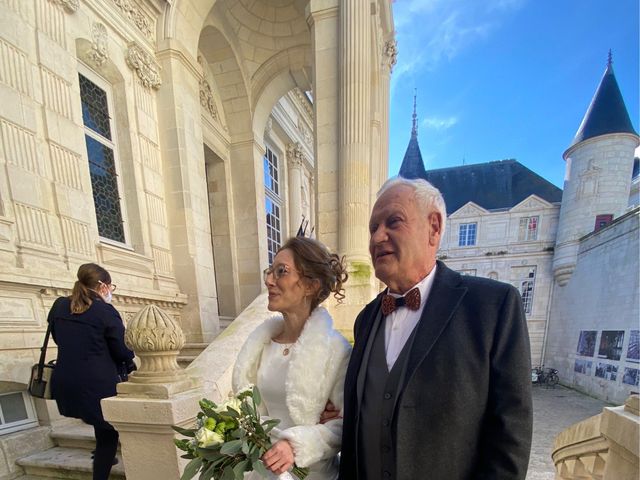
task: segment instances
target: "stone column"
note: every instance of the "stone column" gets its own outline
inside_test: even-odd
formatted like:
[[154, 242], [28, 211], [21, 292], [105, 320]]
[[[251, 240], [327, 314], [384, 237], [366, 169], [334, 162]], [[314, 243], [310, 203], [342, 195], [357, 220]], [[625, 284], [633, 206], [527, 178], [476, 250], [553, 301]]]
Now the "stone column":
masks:
[[174, 445], [175, 432], [171, 429], [172, 425], [191, 426], [199, 409], [198, 401], [205, 395], [198, 380], [191, 378], [177, 364], [177, 356], [185, 341], [184, 336], [178, 324], [160, 308], [150, 305], [141, 310], [128, 324], [125, 341], [141, 360], [140, 368], [130, 376], [130, 381], [118, 384], [118, 396], [102, 400], [101, 404], [105, 419], [119, 431], [126, 477], [138, 480], [150, 480], [164, 478], [180, 478], [186, 462]]
[[371, 43], [371, 18], [369, 2], [362, 0], [340, 2], [340, 27], [339, 84], [340, 88], [339, 167], [339, 251], [346, 255], [350, 264], [363, 264], [369, 266], [368, 235], [370, 163], [370, 131], [371, 119], [370, 110], [371, 64], [369, 50]]
[[314, 207], [315, 219], [311, 223], [316, 224], [317, 238], [335, 252], [338, 247], [338, 123], [338, 81], [339, 75], [338, 64], [339, 0], [310, 0], [307, 7], [306, 14], [311, 31], [313, 58], [314, 112], [314, 139], [316, 203]]
[[161, 64], [164, 87], [158, 91], [158, 117], [164, 176], [166, 180], [166, 199], [172, 257], [176, 279], [182, 292], [188, 295], [188, 303], [183, 310], [182, 325], [189, 342], [208, 342], [217, 334], [219, 322], [217, 308], [210, 222], [208, 211], [206, 176], [200, 114], [201, 110], [199, 97], [200, 81], [200, 72], [196, 61], [169, 40], [164, 40], [157, 57]]
[[302, 205], [302, 198], [301, 194], [303, 179], [303, 161], [304, 155], [299, 143], [288, 144], [286, 153], [288, 168], [289, 204], [289, 228], [291, 236], [295, 236], [301, 223], [303, 214]]

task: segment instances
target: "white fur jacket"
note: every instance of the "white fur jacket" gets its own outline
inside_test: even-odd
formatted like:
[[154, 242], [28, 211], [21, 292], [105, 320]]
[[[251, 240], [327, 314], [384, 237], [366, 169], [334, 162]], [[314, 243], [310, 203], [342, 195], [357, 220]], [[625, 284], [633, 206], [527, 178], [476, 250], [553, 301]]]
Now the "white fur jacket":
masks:
[[[324, 411], [327, 400], [331, 400], [336, 407], [342, 410], [344, 401], [343, 392], [344, 379], [351, 349], [345, 338], [334, 329], [332, 319], [325, 308], [317, 307], [307, 320], [296, 344], [292, 347], [285, 387], [286, 405], [295, 426], [279, 432], [278, 438], [288, 439], [294, 450], [296, 464], [301, 467], [307, 467], [321, 460], [329, 459], [338, 453], [341, 445], [342, 418], [319, 424], [320, 414]], [[234, 367], [232, 380], [233, 388], [236, 392], [250, 384], [255, 385], [263, 349], [276, 336], [283, 330], [283, 316], [276, 316], [268, 319], [251, 333], [239, 353]]]

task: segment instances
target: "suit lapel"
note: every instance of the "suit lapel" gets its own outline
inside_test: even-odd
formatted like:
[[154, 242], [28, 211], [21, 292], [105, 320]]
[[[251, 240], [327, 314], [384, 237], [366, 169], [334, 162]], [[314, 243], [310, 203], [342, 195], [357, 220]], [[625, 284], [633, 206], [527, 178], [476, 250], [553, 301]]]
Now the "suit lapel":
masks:
[[365, 358], [365, 352], [369, 343], [370, 336], [377, 318], [380, 312], [381, 296], [377, 298], [366, 307], [362, 313], [362, 318], [359, 324], [359, 331], [357, 332], [358, 340], [354, 345], [346, 376], [345, 389], [345, 398], [355, 392], [357, 401], [356, 408], [359, 409], [361, 394], [358, 380], [360, 371], [367, 366], [362, 364]]
[[438, 262], [436, 277], [420, 320], [417, 326], [409, 354], [404, 377], [403, 388], [410, 381], [414, 372], [429, 353], [450, 320], [467, 291], [466, 287], [460, 286], [461, 279], [460, 274], [449, 269], [442, 262]]

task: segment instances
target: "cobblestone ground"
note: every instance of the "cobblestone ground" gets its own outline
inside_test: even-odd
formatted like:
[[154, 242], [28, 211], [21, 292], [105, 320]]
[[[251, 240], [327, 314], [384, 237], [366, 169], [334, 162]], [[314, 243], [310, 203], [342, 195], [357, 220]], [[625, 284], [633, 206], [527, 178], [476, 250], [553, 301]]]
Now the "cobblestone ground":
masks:
[[608, 406], [608, 404], [559, 385], [554, 388], [547, 388], [537, 385], [533, 385], [533, 405], [534, 409], [533, 422], [533, 436], [531, 456], [526, 480], [553, 480], [555, 476], [555, 469], [551, 457], [555, 436], [571, 425], [602, 412], [603, 407]]

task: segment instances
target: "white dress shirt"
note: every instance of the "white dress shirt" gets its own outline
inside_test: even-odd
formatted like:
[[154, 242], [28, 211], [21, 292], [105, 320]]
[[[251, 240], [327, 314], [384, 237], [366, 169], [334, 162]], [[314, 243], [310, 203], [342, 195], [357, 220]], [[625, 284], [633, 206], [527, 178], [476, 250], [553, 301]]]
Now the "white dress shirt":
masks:
[[[407, 340], [417, 325], [420, 319], [434, 280], [437, 264], [426, 277], [409, 290], [417, 287], [420, 291], [421, 299], [420, 307], [416, 310], [411, 310], [405, 306], [397, 308], [385, 318], [385, 340], [386, 360], [389, 372], [390, 371], [401, 352]], [[397, 298], [404, 295], [390, 294]]]

